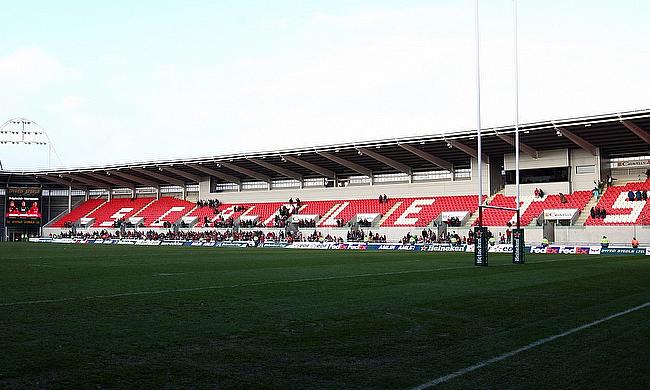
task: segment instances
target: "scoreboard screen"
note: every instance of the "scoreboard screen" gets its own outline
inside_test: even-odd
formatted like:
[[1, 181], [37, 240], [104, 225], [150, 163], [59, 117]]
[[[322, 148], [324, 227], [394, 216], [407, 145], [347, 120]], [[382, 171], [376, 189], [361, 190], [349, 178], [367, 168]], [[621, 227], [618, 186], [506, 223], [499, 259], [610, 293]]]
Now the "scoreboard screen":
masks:
[[41, 188], [8, 188], [6, 192], [6, 226], [13, 226], [19, 225], [26, 226], [40, 226], [42, 221], [42, 215], [40, 210], [41, 198]]

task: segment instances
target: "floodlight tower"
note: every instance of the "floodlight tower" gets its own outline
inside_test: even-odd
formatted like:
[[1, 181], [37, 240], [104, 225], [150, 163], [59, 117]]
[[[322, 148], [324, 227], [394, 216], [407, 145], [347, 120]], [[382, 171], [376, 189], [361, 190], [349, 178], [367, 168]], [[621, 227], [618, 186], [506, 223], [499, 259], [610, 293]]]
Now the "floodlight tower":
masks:
[[0, 127], [0, 144], [26, 145], [47, 146], [48, 162], [48, 168], [51, 168], [52, 156], [53, 152], [60, 162], [62, 162], [50, 138], [45, 130], [37, 123], [27, 118], [22, 117], [11, 119], [3, 123]]

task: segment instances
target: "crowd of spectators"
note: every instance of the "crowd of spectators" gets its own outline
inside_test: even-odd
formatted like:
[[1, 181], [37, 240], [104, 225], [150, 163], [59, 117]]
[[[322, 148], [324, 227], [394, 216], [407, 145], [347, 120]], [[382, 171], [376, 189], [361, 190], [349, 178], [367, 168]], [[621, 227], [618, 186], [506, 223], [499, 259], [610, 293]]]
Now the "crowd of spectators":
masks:
[[372, 223], [372, 222], [365, 218], [361, 218], [363, 219], [358, 220], [358, 225], [361, 227], [371, 227]]
[[590, 215], [592, 219], [603, 219], [607, 216], [607, 212], [605, 208], [593, 207], [590, 210]]
[[545, 192], [540, 188], [535, 188], [534, 192], [534, 196], [537, 198], [543, 198], [545, 194]]
[[231, 217], [225, 219], [221, 216], [218, 216], [214, 221], [210, 221], [210, 220], [207, 216], [205, 217], [204, 218], [204, 227], [225, 228], [233, 228], [234, 226], [234, 219]]
[[460, 227], [461, 225], [461, 220], [457, 217], [449, 217], [446, 222], [448, 226], [453, 227]]
[[370, 231], [365, 232], [361, 229], [357, 230], [352, 230], [348, 231], [347, 236], [347, 241], [352, 242], [371, 242], [384, 243], [388, 240], [385, 235], [379, 235], [379, 233], [374, 234]]
[[216, 212], [221, 203], [218, 199], [211, 199], [209, 200], [198, 200], [196, 204], [198, 208], [208, 207], [212, 209]]
[[[401, 243], [406, 244], [450, 244], [455, 246], [465, 244], [470, 245], [474, 243], [474, 232], [470, 229], [466, 236], [461, 236], [455, 231], [445, 233], [441, 233], [438, 237], [431, 229], [424, 229], [420, 235], [408, 233], [402, 238]], [[507, 229], [505, 233], [499, 233], [499, 243], [505, 244], [511, 242], [511, 230]], [[495, 245], [497, 241], [492, 232], [488, 230], [487, 238], [490, 245]]]
[[303, 228], [315, 228], [316, 226], [316, 221], [313, 219], [301, 219], [296, 222], [294, 222], [298, 227]]
[[628, 193], [628, 200], [631, 201], [646, 201], [648, 198], [648, 194], [646, 190], [640, 191], [639, 189], [635, 192], [631, 190]]
[[380, 204], [387, 203], [388, 203], [388, 198], [386, 194], [382, 194], [384, 195], [379, 195], [379, 202]]

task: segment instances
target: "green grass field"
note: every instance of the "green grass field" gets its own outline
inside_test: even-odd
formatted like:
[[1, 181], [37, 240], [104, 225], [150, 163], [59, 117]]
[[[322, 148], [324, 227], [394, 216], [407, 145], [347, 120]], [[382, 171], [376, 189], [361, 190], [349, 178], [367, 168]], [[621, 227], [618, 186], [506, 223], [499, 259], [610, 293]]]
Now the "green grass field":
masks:
[[[0, 387], [90, 388], [409, 388], [539, 340], [650, 301], [650, 257], [623, 257], [529, 255], [526, 265], [511, 265], [509, 256], [491, 255], [490, 268], [475, 268], [470, 254], [429, 253], [300, 251], [294, 250], [4, 244], [0, 248]], [[441, 384], [439, 388], [484, 388], [507, 389], [534, 388], [648, 388], [650, 377], [650, 306], [542, 345]]]

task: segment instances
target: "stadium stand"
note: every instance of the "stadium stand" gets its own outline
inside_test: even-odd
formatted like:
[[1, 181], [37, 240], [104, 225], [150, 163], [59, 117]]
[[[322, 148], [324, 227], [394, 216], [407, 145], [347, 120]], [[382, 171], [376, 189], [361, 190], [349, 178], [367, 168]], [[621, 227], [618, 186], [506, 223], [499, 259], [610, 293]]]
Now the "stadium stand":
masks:
[[144, 226], [149, 227], [162, 227], [164, 222], [175, 223], [183, 216], [193, 209], [197, 205], [181, 199], [170, 197], [161, 197], [161, 198], [149, 204], [144, 208], [138, 211], [133, 216], [144, 217]]
[[[266, 202], [247, 204], [221, 204], [217, 207], [199, 207], [194, 203], [173, 197], [128, 199], [120, 198], [108, 202], [95, 198], [84, 203], [57, 221], [52, 227], [63, 227], [66, 222], [75, 222], [87, 216], [95, 219], [94, 227], [109, 227], [117, 218], [144, 217], [144, 227], [162, 227], [164, 222], [175, 223], [185, 216], [199, 218], [196, 227], [209, 227], [204, 223], [206, 216], [210, 223], [219, 218], [236, 220], [242, 216], [257, 221], [257, 226], [280, 227], [275, 220], [281, 208], [286, 207], [292, 216], [317, 216], [317, 227], [339, 227], [339, 221], [345, 224], [354, 221], [357, 216], [373, 219], [373, 226], [390, 227], [425, 227], [446, 212], [465, 212], [469, 217], [477, 211], [476, 196], [470, 195], [420, 198], [397, 198], [381, 203], [374, 199], [305, 201], [299, 206], [285, 202]], [[628, 201], [628, 190], [650, 190], [650, 181], [643, 183], [631, 183], [625, 186], [611, 187], [599, 201], [598, 206], [608, 209], [608, 217], [604, 219], [587, 218], [587, 225], [650, 223], [650, 209], [645, 201]], [[577, 191], [572, 194], [564, 195], [565, 203], [560, 194], [545, 195], [542, 199], [531, 196], [522, 196], [522, 227], [531, 224], [547, 209], [578, 209], [581, 213], [593, 195], [588, 191]], [[488, 226], [505, 226], [516, 222], [515, 211], [486, 209], [483, 214], [483, 225]], [[515, 197], [499, 193], [491, 200], [490, 205], [515, 208]], [[479, 224], [476, 219], [472, 224]]]
[[[542, 198], [537, 198], [533, 196], [525, 196], [521, 197], [521, 219], [520, 223], [523, 227], [529, 225], [541, 215], [545, 210], [554, 209], [577, 209], [582, 212], [592, 196], [591, 191], [577, 191], [572, 194], [564, 195], [566, 202], [562, 202], [560, 194], [547, 195]], [[516, 222], [516, 212], [507, 210], [486, 209], [483, 213], [483, 224], [486, 226], [505, 226], [510, 222], [513, 226]], [[516, 196], [506, 196], [498, 193], [490, 203], [490, 205], [503, 207], [516, 208]], [[479, 224], [476, 221], [475, 225]]]
[[471, 214], [475, 213], [478, 208], [476, 196], [468, 195], [462, 195], [460, 196], [444, 196], [427, 198], [405, 199], [397, 199], [396, 201], [401, 202], [400, 206], [381, 224], [385, 227], [422, 227], [427, 226], [430, 222], [439, 217], [442, 212], [467, 212]]
[[[605, 210], [607, 215], [603, 218], [594, 218], [590, 215], [585, 224], [593, 226], [596, 225], [650, 225], [650, 203], [647, 199], [636, 200], [636, 192], [650, 191], [650, 180], [643, 182], [637, 182], [629, 183], [623, 186], [612, 186], [608, 188], [598, 202], [596, 208]], [[628, 195], [631, 190], [635, 195], [635, 200], [630, 200]]]
[[91, 227], [112, 227], [115, 221], [121, 219], [126, 219], [134, 215], [149, 204], [155, 201], [155, 198], [147, 198], [117, 198], [105, 203], [86, 216], [89, 218], [94, 218], [94, 222]]
[[51, 225], [52, 227], [61, 228], [66, 226], [66, 224], [71, 223], [77, 222], [80, 218], [84, 218], [94, 210], [105, 203], [107, 201], [104, 199], [89, 199], [81, 204], [77, 207], [73, 209], [70, 213], [65, 214]]

